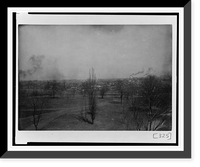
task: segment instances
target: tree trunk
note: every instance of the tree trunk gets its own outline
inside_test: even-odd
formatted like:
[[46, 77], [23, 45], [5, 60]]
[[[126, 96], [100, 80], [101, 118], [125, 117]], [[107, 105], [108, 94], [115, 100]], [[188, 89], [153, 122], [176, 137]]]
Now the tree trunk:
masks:
[[120, 95], [121, 101], [121, 105], [123, 101], [123, 94]]
[[38, 130], [37, 125], [35, 125], [35, 129]]
[[33, 123], [35, 127], [36, 131], [37, 130], [36, 121], [36, 117], [35, 119], [36, 113], [36, 109], [34, 104], [33, 109]]
[[152, 115], [152, 108], [151, 99], [149, 97], [149, 114], [148, 118], [149, 116], [148, 121], [148, 130], [151, 131], [152, 121], [152, 117], [151, 119]]

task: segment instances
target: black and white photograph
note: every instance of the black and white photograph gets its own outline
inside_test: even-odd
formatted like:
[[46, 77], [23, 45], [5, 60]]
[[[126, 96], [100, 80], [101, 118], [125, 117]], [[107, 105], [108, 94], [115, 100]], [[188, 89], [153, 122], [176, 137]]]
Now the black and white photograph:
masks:
[[14, 127], [16, 135], [16, 144], [22, 144], [40, 142], [59, 142], [64, 143], [68, 142], [93, 143], [124, 143], [137, 144], [148, 143], [177, 144], [178, 113], [178, 101], [179, 101], [177, 80], [178, 78], [178, 35], [179, 31], [178, 26], [178, 19], [177, 15], [148, 14], [144, 15], [134, 14], [130, 15], [112, 14], [106, 14], [102, 15], [94, 14], [79, 15], [73, 14], [69, 15], [65, 14], [25, 13], [16, 14], [16, 71], [14, 72], [16, 76], [16, 93], [14, 117]]
[[23, 131], [30, 130], [38, 131], [61, 130], [74, 131], [78, 130], [83, 131], [172, 131], [172, 112], [172, 25], [105, 25], [18, 25], [18, 55], [19, 99], [18, 128]]
[[191, 153], [190, 147], [191, 141], [190, 120], [191, 116], [190, 105], [190, 79], [188, 75], [190, 71], [190, 27], [190, 20], [186, 16], [190, 16], [190, 4], [179, 8], [166, 7], [162, 8], [77, 8], [9, 8], [8, 13], [8, 100], [8, 111], [6, 116], [7, 124], [7, 151], [3, 157], [16, 157], [75, 158], [121, 158], [190, 157]]

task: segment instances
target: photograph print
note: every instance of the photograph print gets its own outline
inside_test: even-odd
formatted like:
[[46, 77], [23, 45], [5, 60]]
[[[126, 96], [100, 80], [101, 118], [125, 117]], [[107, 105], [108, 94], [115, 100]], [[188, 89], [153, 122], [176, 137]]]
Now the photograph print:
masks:
[[110, 25], [106, 24], [82, 25], [27, 25], [19, 24], [18, 29], [18, 112], [18, 130], [21, 131], [125, 131], [172, 131], [172, 112], [177, 112], [172, 110], [172, 25], [168, 24], [126, 25]]

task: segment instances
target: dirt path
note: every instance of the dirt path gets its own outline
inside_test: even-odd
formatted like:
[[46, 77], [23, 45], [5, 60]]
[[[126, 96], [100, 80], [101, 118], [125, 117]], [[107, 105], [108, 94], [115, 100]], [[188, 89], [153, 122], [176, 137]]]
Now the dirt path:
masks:
[[[58, 109], [58, 111], [47, 113], [42, 114], [40, 121], [38, 125], [38, 129], [42, 129], [46, 126], [51, 122], [60, 117], [63, 115], [68, 114], [70, 115], [71, 114], [75, 115], [76, 114], [78, 115], [81, 109], [79, 105], [78, 107], [74, 107], [68, 108]], [[33, 117], [31, 116], [23, 118], [20, 119], [21, 126], [21, 129], [26, 130], [35, 130], [35, 126], [32, 124], [33, 120]], [[100, 103], [99, 106], [103, 105], [104, 104]], [[28, 126], [26, 125], [29, 124]], [[53, 110], [55, 110], [54, 108]]]
[[[40, 121], [38, 125], [38, 129], [42, 129], [44, 127], [52, 121], [58, 117], [59, 117], [65, 114], [72, 113], [78, 113], [79, 110], [80, 112], [80, 107], [74, 107], [70, 108], [58, 109], [58, 111], [47, 113], [42, 114]], [[22, 127], [20, 128], [27, 130], [35, 130], [35, 128], [33, 124], [29, 125], [31, 126], [25, 127], [25, 125], [27, 121], [32, 123], [33, 121], [33, 117], [31, 116], [28, 117], [22, 118], [21, 117], [20, 121], [22, 125]], [[24, 124], [24, 128], [23, 126]]]
[[[79, 117], [79, 110], [77, 113], [76, 111], [70, 112], [67, 113], [58, 117], [57, 117], [48, 124], [41, 129], [42, 130], [118, 130], [123, 129], [123, 126], [119, 121], [121, 113], [121, 111], [120, 104], [113, 104], [103, 100], [98, 105], [98, 107], [94, 122], [94, 124], [89, 124], [91, 123], [86, 122], [81, 119], [83, 117]], [[90, 116], [87, 117], [90, 119]]]

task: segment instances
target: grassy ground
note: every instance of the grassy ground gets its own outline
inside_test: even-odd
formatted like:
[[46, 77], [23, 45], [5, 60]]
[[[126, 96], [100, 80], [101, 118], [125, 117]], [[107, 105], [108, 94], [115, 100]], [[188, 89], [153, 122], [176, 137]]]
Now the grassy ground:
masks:
[[90, 124], [81, 120], [80, 116], [81, 110], [74, 112], [75, 113], [71, 112], [67, 113], [57, 118], [53, 121], [43, 128], [43, 130], [51, 130], [55, 129], [64, 130], [118, 130], [122, 129], [121, 130], [124, 128], [120, 125], [122, 124], [118, 124], [119, 121], [118, 121], [121, 115], [122, 108], [120, 104], [113, 104], [108, 101], [111, 99], [107, 98], [103, 98], [105, 99], [98, 99], [98, 108], [96, 113], [96, 117], [94, 121], [94, 124]]
[[[89, 124], [88, 122], [84, 122], [81, 118], [81, 113], [84, 106], [84, 98], [78, 94], [73, 97], [65, 97], [49, 98], [48, 103], [45, 107], [39, 125], [39, 130], [135, 130], [135, 123], [133, 120], [130, 112], [126, 113], [127, 109], [123, 109], [123, 105], [120, 102], [119, 98], [108, 95], [103, 98], [97, 97], [97, 110], [95, 119], [93, 124]], [[34, 126], [32, 124], [32, 109], [26, 104], [20, 111], [20, 117], [21, 117], [20, 121], [21, 129], [34, 130]], [[140, 114], [145, 119], [145, 108], [141, 108]], [[169, 121], [167, 126], [169, 127], [171, 123]]]
[[[70, 98], [65, 96], [57, 97], [53, 98], [51, 97], [47, 97], [47, 99], [48, 99], [42, 112], [42, 113], [46, 113], [55, 112], [61, 109], [68, 108], [75, 106], [79, 106], [82, 101], [82, 99], [80, 95], [77, 95], [76, 98], [72, 96]], [[30, 105], [25, 99], [21, 104], [19, 108], [20, 116], [20, 118], [24, 118], [27, 117], [32, 116], [33, 113], [33, 109]]]

